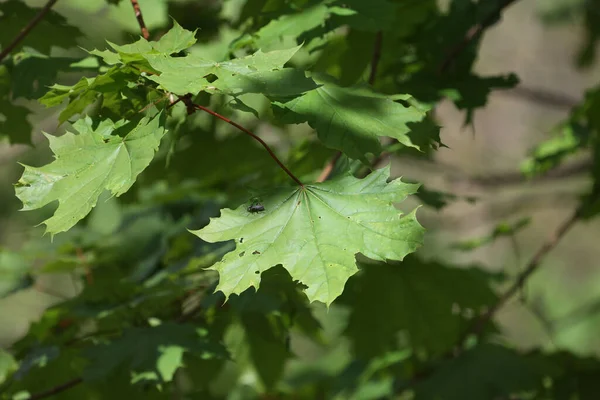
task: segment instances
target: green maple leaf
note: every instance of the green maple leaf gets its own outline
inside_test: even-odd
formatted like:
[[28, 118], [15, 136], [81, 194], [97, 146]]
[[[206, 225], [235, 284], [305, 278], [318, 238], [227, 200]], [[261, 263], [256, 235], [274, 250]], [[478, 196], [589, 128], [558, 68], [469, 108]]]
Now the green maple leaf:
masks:
[[96, 49], [88, 52], [100, 57], [108, 64], [112, 65], [121, 63], [125, 64], [133, 62], [144, 61], [146, 57], [155, 54], [170, 54], [177, 53], [190, 47], [196, 43], [195, 35], [196, 31], [189, 31], [183, 28], [175, 21], [173, 21], [174, 25], [170, 30], [157, 41], [148, 41], [142, 37], [134, 43], [123, 45], [119, 45], [106, 41], [116, 52], [108, 50], [101, 51]]
[[223, 209], [220, 218], [212, 219], [208, 226], [193, 233], [209, 243], [235, 239], [237, 248], [211, 268], [219, 272], [220, 278], [217, 290], [221, 290], [227, 297], [235, 293], [239, 294], [250, 287], [258, 288], [261, 278], [259, 274], [281, 263], [292, 277], [307, 286], [306, 293], [310, 301], [320, 301], [328, 305], [341, 294], [348, 278], [358, 271], [354, 257], [358, 252], [374, 260], [399, 260], [416, 249], [422, 243], [423, 229], [416, 219], [415, 211], [404, 216], [393, 205], [417, 190], [418, 185], [407, 184], [398, 179], [385, 183], [389, 176], [389, 167], [374, 172], [364, 179], [357, 179], [348, 173], [330, 181], [297, 188], [284, 189], [271, 193], [263, 199], [264, 212], [252, 213], [247, 210], [248, 203], [234, 210]]
[[[434, 262], [425, 262], [409, 255], [402, 263], [374, 263], [364, 265], [360, 274], [355, 276], [349, 283], [340, 301], [350, 306], [352, 311], [346, 329], [346, 333], [352, 341], [356, 353], [366, 358], [384, 354], [397, 348], [397, 336], [401, 331], [407, 333], [411, 347], [428, 355], [442, 354], [456, 344], [466, 325], [465, 317], [468, 313], [479, 314], [483, 307], [488, 307], [496, 303], [496, 297], [490, 285], [495, 276], [475, 268], [454, 268]], [[360, 293], [378, 293], [365, 298]], [[365, 325], [373, 328], [365, 331]]]
[[158, 76], [148, 77], [158, 83], [166, 90], [177, 94], [184, 95], [188, 93], [197, 94], [201, 91], [214, 90], [233, 95], [240, 95], [244, 93], [262, 93], [268, 96], [289, 96], [302, 93], [316, 87], [313, 81], [305, 76], [303, 71], [283, 67], [302, 46], [298, 46], [290, 49], [273, 51], [264, 53], [260, 50], [253, 54], [245, 57], [219, 62], [205, 59], [193, 54], [186, 57], [169, 57], [165, 55], [149, 55], [147, 58], [152, 68], [162, 73]]
[[290, 37], [297, 38], [305, 32], [323, 25], [330, 15], [329, 8], [323, 4], [320, 4], [304, 9], [296, 13], [284, 15], [277, 19], [273, 20], [256, 32], [256, 45], [261, 48], [268, 47], [274, 43], [278, 42], [285, 38]]
[[89, 213], [104, 190], [109, 190], [113, 195], [118, 196], [126, 192], [133, 184], [136, 178], [150, 163], [166, 130], [161, 125], [161, 114], [151, 118], [145, 117], [138, 121], [126, 122], [122, 120], [114, 123], [110, 120], [104, 120], [94, 129], [90, 118], [79, 120], [73, 125], [79, 134], [67, 133], [59, 138], [46, 134], [56, 158], [51, 164], [38, 168], [26, 166], [23, 175], [16, 185], [16, 195], [23, 203], [23, 210], [38, 209], [58, 199], [59, 205], [53, 216], [45, 221], [47, 232], [53, 234], [68, 230]]
[[69, 103], [59, 116], [58, 120], [61, 124], [66, 121], [74, 115], [82, 113], [87, 107], [95, 102], [100, 94], [104, 94], [103, 105], [113, 95], [117, 95], [123, 103], [132, 90], [128, 90], [128, 85], [138, 77], [132, 68], [129, 67], [121, 68], [117, 66], [111, 68], [105, 73], [91, 78], [83, 77], [74, 86], [67, 86], [56, 84], [50, 87], [50, 89], [44, 96], [39, 99], [39, 102], [47, 107], [53, 107], [61, 104], [64, 100], [68, 99]]
[[528, 364], [526, 360], [514, 351], [495, 344], [485, 343], [463, 353], [460, 357], [441, 363], [430, 377], [417, 384], [415, 388], [415, 400], [428, 400], [432, 399], [451, 400], [511, 398], [511, 394], [530, 391], [539, 387], [543, 378], [539, 372]]
[[376, 93], [365, 87], [340, 87], [329, 78], [323, 77], [318, 78], [312, 77], [321, 86], [301, 96], [285, 102], [274, 102], [275, 111], [284, 123], [297, 123], [308, 122], [310, 126], [316, 130], [320, 139], [326, 146], [342, 151], [351, 158], [363, 159], [366, 153], [378, 154], [381, 150], [379, 136], [393, 137], [406, 146], [418, 148], [411, 140], [408, 134], [410, 130], [409, 124], [421, 121], [426, 115], [426, 108], [409, 103], [405, 105], [393, 100], [409, 100], [410, 96], [388, 96]]

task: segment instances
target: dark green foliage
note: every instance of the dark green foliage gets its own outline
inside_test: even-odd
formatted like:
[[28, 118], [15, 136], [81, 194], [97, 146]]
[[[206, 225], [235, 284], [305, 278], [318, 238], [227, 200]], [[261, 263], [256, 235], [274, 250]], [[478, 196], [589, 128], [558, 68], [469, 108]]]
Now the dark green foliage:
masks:
[[[506, 1], [450, 0], [446, 7], [433, 0], [280, 0], [175, 1], [139, 2], [147, 21], [154, 20], [149, 39], [124, 33], [117, 23], [106, 44], [103, 36], [85, 39], [69, 8], [52, 10], [0, 65], [0, 135], [12, 143], [30, 143], [32, 130], [60, 128], [46, 135], [54, 158], [30, 157], [14, 189], [25, 210], [41, 210], [30, 218], [44, 222], [53, 237], [19, 239], [20, 250], [0, 249], [0, 298], [43, 290], [43, 279], [58, 273], [68, 278], [73, 290], [31, 324], [25, 336], [0, 352], [0, 400], [54, 396], [59, 399], [241, 399], [585, 400], [598, 398], [600, 361], [563, 351], [555, 353], [515, 350], [493, 318], [506, 299], [498, 291], [515, 283], [505, 273], [414, 253], [425, 242], [416, 200], [436, 212], [458, 200], [473, 202], [476, 197], [436, 190], [389, 174], [396, 169], [379, 165], [379, 156], [432, 158], [444, 146], [434, 108], [445, 98], [464, 111], [469, 124], [476, 110], [486, 105], [492, 91], [516, 86], [516, 75], [478, 76], [473, 69], [485, 30], [501, 21]], [[577, 218], [593, 218], [600, 209], [600, 89], [592, 88], [547, 141], [534, 148], [522, 168], [527, 177], [540, 176], [575, 156], [589, 156], [591, 182], [579, 202]], [[0, 50], [5, 48], [38, 11], [19, 0], [0, 2]], [[480, 238], [454, 244], [467, 252], [518, 234], [530, 221], [517, 215]], [[591, 63], [598, 38], [597, 0], [582, 4], [587, 35], [579, 63]], [[102, 15], [118, 10], [136, 26], [130, 2], [110, 0], [94, 9], [94, 25]], [[168, 16], [156, 22], [156, 10], [168, 10]], [[479, 320], [492, 309], [491, 322]]]

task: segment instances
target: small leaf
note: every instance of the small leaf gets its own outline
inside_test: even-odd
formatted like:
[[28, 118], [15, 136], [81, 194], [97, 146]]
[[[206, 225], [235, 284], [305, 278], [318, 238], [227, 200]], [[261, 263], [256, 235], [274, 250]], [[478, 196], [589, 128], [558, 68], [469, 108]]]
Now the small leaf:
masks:
[[[382, 355], [397, 349], [397, 340], [399, 332], [406, 332], [411, 348], [415, 351], [429, 356], [443, 354], [455, 345], [463, 331], [469, 325], [468, 316], [472, 318], [480, 313], [484, 307], [488, 307], [495, 303], [496, 297], [490, 285], [495, 276], [480, 269], [472, 268], [454, 268], [434, 262], [425, 262], [410, 255], [401, 263], [375, 263], [363, 264], [361, 272], [350, 280], [340, 302], [351, 306], [352, 310], [346, 331], [353, 343], [355, 351], [364, 358]], [[370, 296], [361, 296], [368, 292]], [[365, 329], [366, 325], [373, 329]]]
[[402, 183], [399, 178], [388, 183], [389, 171], [388, 167], [374, 172], [364, 179], [356, 179], [348, 173], [329, 181], [297, 188], [282, 189], [261, 197], [265, 212], [253, 213], [247, 211], [248, 203], [234, 210], [222, 209], [221, 217], [214, 219], [205, 228], [192, 232], [205, 241], [217, 242], [235, 239], [238, 246], [211, 269], [219, 271], [220, 279], [218, 287], [227, 297], [234, 293], [238, 294], [250, 287], [258, 288], [261, 278], [259, 274], [281, 263], [292, 277], [308, 287], [305, 291], [310, 301], [319, 301], [329, 305], [341, 294], [348, 278], [357, 272], [355, 256], [359, 252], [375, 260], [400, 260], [420, 246], [424, 230], [417, 221], [414, 212], [404, 216], [393, 205], [416, 191], [419, 186]]
[[[47, 232], [53, 234], [68, 230], [89, 213], [104, 190], [109, 190], [114, 196], [119, 196], [127, 191], [133, 184], [138, 174], [146, 168], [152, 159], [165, 132], [160, 122], [160, 114], [152, 119], [147, 117], [140, 119], [136, 126], [134, 121], [127, 123], [123, 120], [115, 123], [109, 120], [102, 121], [97, 129], [92, 128], [92, 119], [79, 120], [74, 126], [80, 133], [76, 135], [69, 132], [59, 138], [46, 134], [56, 158], [52, 163], [38, 168], [26, 166], [23, 175], [16, 185], [16, 195], [23, 203], [23, 210], [38, 209], [58, 199], [59, 205], [53, 216], [45, 221]], [[116, 134], [117, 127], [121, 136]]]

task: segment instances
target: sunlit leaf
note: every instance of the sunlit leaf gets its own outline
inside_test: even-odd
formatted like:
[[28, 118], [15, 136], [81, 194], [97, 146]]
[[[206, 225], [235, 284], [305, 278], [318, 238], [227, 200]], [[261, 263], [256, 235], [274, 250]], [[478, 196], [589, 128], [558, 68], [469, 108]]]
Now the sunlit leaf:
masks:
[[309, 300], [322, 302], [328, 305], [341, 294], [348, 278], [357, 272], [355, 256], [358, 252], [376, 260], [400, 260], [415, 250], [422, 242], [423, 229], [416, 220], [415, 212], [404, 215], [392, 206], [415, 192], [418, 186], [403, 183], [398, 179], [386, 184], [389, 174], [389, 167], [374, 172], [364, 179], [356, 179], [348, 174], [324, 183], [307, 185], [303, 187], [283, 189], [266, 194], [260, 199], [265, 212], [250, 212], [246, 209], [252, 204], [244, 204], [235, 210], [223, 209], [220, 218], [213, 219], [207, 227], [193, 232], [205, 241], [216, 242], [235, 239], [236, 250], [228, 254], [212, 268], [219, 272], [220, 278], [218, 287], [227, 297], [234, 293], [240, 293], [250, 287], [259, 288], [261, 273], [281, 263], [292, 277], [307, 286], [306, 292]]
[[91, 211], [101, 193], [106, 189], [116, 196], [126, 192], [133, 184], [138, 174], [144, 170], [151, 161], [165, 131], [160, 122], [160, 115], [153, 118], [144, 117], [137, 122], [120, 121], [115, 123], [109, 120], [102, 121], [98, 127], [92, 128], [92, 120], [88, 118], [80, 120], [74, 125], [79, 134], [67, 132], [64, 136], [56, 137], [46, 134], [56, 158], [52, 163], [42, 167], [34, 167], [26, 166], [23, 175], [16, 185], [16, 195], [23, 203], [23, 210], [33, 210], [55, 201], [60, 203], [52, 217], [46, 220], [47, 232], [53, 234], [68, 230]]

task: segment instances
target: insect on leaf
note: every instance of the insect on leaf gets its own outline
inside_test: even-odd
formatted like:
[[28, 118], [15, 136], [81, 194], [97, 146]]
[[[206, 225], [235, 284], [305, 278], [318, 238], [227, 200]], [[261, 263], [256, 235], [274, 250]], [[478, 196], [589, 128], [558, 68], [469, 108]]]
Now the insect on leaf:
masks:
[[400, 260], [421, 245], [424, 230], [416, 220], [415, 211], [404, 215], [393, 206], [417, 190], [418, 185], [404, 183], [397, 179], [387, 183], [389, 167], [374, 172], [364, 179], [357, 179], [348, 173], [330, 181], [293, 188], [284, 189], [261, 196], [265, 212], [249, 212], [246, 203], [235, 210], [223, 209], [220, 218], [212, 219], [208, 226], [193, 233], [209, 243], [235, 239], [238, 247], [211, 268], [220, 273], [218, 288], [228, 297], [232, 294], [239, 294], [250, 287], [259, 288], [261, 273], [281, 263], [292, 277], [307, 286], [306, 293], [310, 301], [319, 301], [329, 305], [341, 294], [348, 278], [357, 272], [355, 254], [360, 253], [374, 260]]

